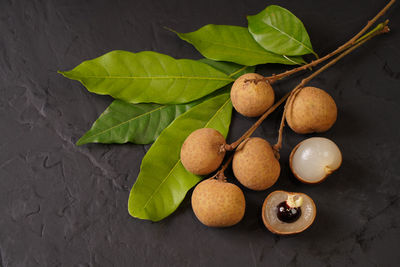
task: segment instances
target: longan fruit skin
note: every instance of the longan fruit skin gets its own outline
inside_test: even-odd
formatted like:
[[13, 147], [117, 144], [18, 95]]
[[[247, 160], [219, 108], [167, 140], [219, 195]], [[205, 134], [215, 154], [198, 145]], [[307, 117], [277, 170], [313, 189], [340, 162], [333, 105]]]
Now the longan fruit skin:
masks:
[[191, 199], [193, 211], [200, 222], [209, 227], [227, 227], [235, 225], [242, 220], [245, 212], [245, 198], [241, 189], [237, 186], [231, 183], [214, 179], [208, 179], [198, 184], [194, 190]]
[[232, 86], [231, 92], [230, 94], [232, 103], [236, 111], [241, 114], [248, 117], [255, 117], [259, 116], [265, 112], [269, 108], [274, 104], [275, 98], [274, 90], [268, 82], [262, 81], [256, 83], [254, 82], [245, 82], [245, 80], [250, 79], [262, 79], [264, 76], [254, 73], [248, 73], [241, 76], [236, 80]]
[[333, 98], [325, 91], [315, 87], [304, 87], [293, 100], [289, 102], [286, 113], [286, 120], [290, 128], [295, 132], [300, 134], [304, 134], [316, 132], [324, 132], [330, 129], [336, 121], [337, 117], [337, 107]]
[[221, 150], [221, 147], [226, 144], [224, 136], [216, 130], [211, 128], [202, 128], [197, 130], [190, 134], [184, 142], [182, 146], [180, 155], [182, 163], [186, 170], [194, 174], [199, 175], [206, 175], [216, 170], [220, 165], [225, 155], [225, 150]]
[[232, 166], [233, 172], [238, 181], [244, 186], [252, 190], [261, 191], [270, 187], [278, 180], [280, 173], [280, 165], [273, 152], [271, 145], [266, 140], [256, 137], [255, 138], [251, 138], [243, 142], [237, 149], [234, 155]]

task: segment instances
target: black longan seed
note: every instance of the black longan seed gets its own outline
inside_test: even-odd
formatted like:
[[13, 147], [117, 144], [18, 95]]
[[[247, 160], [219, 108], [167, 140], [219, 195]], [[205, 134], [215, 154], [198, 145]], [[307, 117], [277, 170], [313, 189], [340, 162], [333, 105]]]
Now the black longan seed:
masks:
[[286, 201], [284, 201], [277, 205], [277, 218], [283, 222], [290, 223], [292, 223], [299, 219], [301, 215], [301, 209], [300, 207], [296, 208], [289, 207]]

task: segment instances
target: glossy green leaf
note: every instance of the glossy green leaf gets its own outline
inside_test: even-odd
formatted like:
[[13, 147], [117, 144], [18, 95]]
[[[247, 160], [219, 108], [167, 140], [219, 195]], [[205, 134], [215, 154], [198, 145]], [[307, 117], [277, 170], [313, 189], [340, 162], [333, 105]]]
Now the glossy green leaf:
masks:
[[[154, 142], [164, 128], [168, 126], [174, 119], [191, 108], [212, 96], [207, 96], [186, 104], [174, 104], [166, 105], [147, 103], [134, 104], [125, 102], [120, 100], [114, 100], [111, 104], [96, 121], [88, 132], [78, 140], [77, 145], [82, 145], [88, 143], [123, 143], [130, 142], [138, 144], [148, 144]], [[209, 65], [227, 74], [229, 77], [236, 78], [245, 73], [251, 72], [255, 72], [255, 67], [244, 66], [228, 62], [218, 62], [207, 59], [201, 59], [200, 61]], [[220, 91], [225, 89], [219, 89], [216, 93]]]
[[229, 77], [224, 73], [208, 65], [198, 61], [185, 59], [181, 59], [177, 60], [169, 56], [149, 51], [134, 53], [123, 51], [113, 51], [95, 59], [86, 61], [82, 63], [70, 71], [60, 72], [66, 77], [71, 79], [80, 81], [89, 91], [99, 94], [111, 96], [118, 99], [133, 103], [142, 103], [175, 104], [186, 103], [200, 98], [216, 90], [233, 81], [233, 79]]
[[277, 54], [291, 56], [298, 56], [312, 53], [316, 55], [312, 48], [311, 42], [307, 32], [303, 24], [296, 16], [286, 9], [275, 5], [271, 5], [256, 15], [252, 16], [248, 16], [248, 27], [250, 32], [254, 38], [261, 46], [267, 50]]
[[248, 66], [252, 66], [267, 63], [278, 63], [291, 65], [300, 64], [304, 62], [300, 57], [289, 57], [275, 54], [264, 49], [253, 39], [247, 28], [237, 26], [221, 25], [217, 25], [209, 24], [194, 32], [186, 33], [181, 33], [175, 32], [181, 39], [193, 44], [198, 51], [206, 58], [219, 61], [227, 61]]
[[129, 212], [133, 217], [155, 221], [159, 221], [174, 212], [184, 198], [187, 192], [203, 178], [187, 172], [180, 161], [180, 150], [183, 143], [187, 136], [192, 132], [197, 129], [205, 127], [214, 128], [226, 136], [229, 130], [232, 110], [232, 105], [230, 100], [229, 93], [225, 93], [212, 98], [194, 107], [176, 119], [163, 131], [144, 157], [142, 161], [140, 173], [132, 189], [129, 197], [128, 208]]
[[110, 105], [95, 122], [90, 130], [78, 140], [77, 145], [82, 145], [88, 143], [123, 143], [130, 142], [138, 144], [148, 144], [154, 142], [164, 128], [168, 126], [174, 119], [201, 102], [196, 100], [186, 104], [177, 104], [165, 105], [149, 103], [134, 104], [125, 102], [121, 100], [114, 100]]

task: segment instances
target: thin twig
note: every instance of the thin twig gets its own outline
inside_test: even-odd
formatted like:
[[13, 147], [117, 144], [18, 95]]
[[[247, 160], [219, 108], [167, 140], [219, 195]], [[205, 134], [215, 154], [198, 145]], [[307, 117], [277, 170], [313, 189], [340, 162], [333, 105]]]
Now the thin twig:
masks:
[[[339, 56], [335, 59], [328, 63], [317, 71], [301, 81], [301, 83], [297, 86], [290, 92], [286, 94], [263, 114], [240, 138], [231, 144], [225, 144], [225, 151], [231, 151], [235, 149], [241, 142], [252, 135], [252, 134], [266, 118], [290, 96], [295, 91], [299, 88], [303, 87], [307, 83], [320, 73], [334, 64], [343, 57], [373, 37], [384, 32], [386, 32], [390, 29], [386, 26], [387, 22], [378, 25], [377, 28], [379, 27], [379, 31], [376, 31], [372, 34], [344, 52]], [[283, 129], [282, 125], [281, 126]]]
[[[381, 11], [377, 13], [374, 18], [369, 21], [364, 28], [349, 40], [341, 46], [337, 48], [337, 49], [326, 55], [305, 65], [289, 70], [279, 74], [274, 75], [267, 77], [265, 77], [261, 80], [267, 81], [272, 84], [279, 80], [289, 76], [303, 70], [309, 69], [323, 62], [340, 53], [344, 51], [348, 48], [361, 41], [370, 35], [380, 30], [376, 28], [371, 31], [365, 35], [362, 36], [380, 17], [384, 15], [389, 8], [394, 4], [396, 0], [391, 0]], [[385, 21], [383, 26], [387, 26], [388, 21]]]
[[212, 177], [213, 179], [214, 177], [217, 178], [219, 180], [225, 181], [226, 179], [226, 177], [224, 173], [227, 168], [233, 159], [234, 154], [231, 154], [228, 159], [220, 169], [215, 175], [216, 176]]
[[252, 134], [267, 117], [278, 107], [289, 97], [290, 93], [291, 92], [289, 92], [278, 101], [265, 112], [249, 129], [237, 140], [231, 144], [227, 144], [224, 148], [228, 151], [231, 151], [237, 148], [238, 145], [244, 140], [252, 135]]
[[[263, 114], [239, 139], [231, 144], [227, 144], [224, 149], [227, 151], [231, 151], [236, 149], [238, 145], [246, 139], [250, 137], [263, 121], [279, 106], [286, 100], [285, 106], [280, 125], [279, 134], [277, 143], [273, 146], [276, 157], [279, 158], [279, 151], [282, 146], [282, 137], [285, 118], [287, 107], [304, 86], [306, 84], [319, 74], [337, 62], [342, 58], [375, 36], [384, 33], [389, 32], [389, 28], [387, 25], [389, 21], [387, 20], [383, 23], [379, 24], [376, 28], [363, 36], [362, 35], [394, 4], [395, 0], [391, 0], [372, 20], [371, 19], [362, 30], [346, 43], [327, 55], [310, 63], [283, 73], [264, 78], [267, 82], [271, 83], [305, 69], [313, 67], [337, 54], [342, 53], [337, 57], [306, 78], [290, 92], [286, 94]], [[232, 154], [217, 173], [211, 178], [217, 178], [221, 180], [226, 180], [224, 173], [226, 169], [233, 159], [233, 154]]]
[[278, 140], [276, 144], [273, 147], [275, 151], [279, 152], [282, 146], [282, 139], [284, 123], [287, 110], [287, 107], [293, 102], [295, 97], [305, 85], [322, 72], [327, 69], [331, 66], [363, 44], [374, 37], [381, 34], [386, 33], [390, 31], [389, 27], [385, 24], [382, 23], [383, 27], [380, 28], [380, 30], [375, 32], [353, 46], [343, 52], [338, 56], [306, 78], [301, 81], [290, 93], [288, 100], [286, 102], [283, 114], [281, 120], [279, 131]]

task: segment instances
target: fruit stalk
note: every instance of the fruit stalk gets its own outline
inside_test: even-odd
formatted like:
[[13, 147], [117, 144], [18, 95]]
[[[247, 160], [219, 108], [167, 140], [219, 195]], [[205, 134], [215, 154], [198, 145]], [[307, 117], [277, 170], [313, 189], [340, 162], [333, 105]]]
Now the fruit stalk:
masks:
[[225, 145], [225, 150], [230, 151], [235, 150], [237, 146], [241, 143], [247, 138], [251, 136], [252, 134], [267, 117], [277, 108], [289, 97], [290, 93], [289, 91], [285, 96], [284, 96], [266, 111], [250, 128], [237, 140], [231, 144], [229, 144]]
[[[374, 29], [378, 29], [367, 36], [353, 46], [349, 48], [343, 52], [337, 57], [316, 71], [312, 74], [302, 80], [296, 87], [286, 94], [263, 114], [240, 138], [231, 144], [225, 144], [225, 150], [230, 151], [235, 150], [239, 144], [243, 142], [246, 139], [250, 137], [253, 133], [270, 114], [278, 107], [287, 100], [280, 124], [278, 139], [277, 143], [273, 147], [275, 152], [275, 156], [279, 159], [279, 151], [282, 146], [282, 138], [284, 123], [286, 112], [286, 108], [288, 104], [306, 84], [325, 70], [336, 63], [341, 59], [369, 40], [378, 35], [389, 32], [388, 21], [384, 21], [386, 22], [380, 24]], [[224, 172], [231, 162], [233, 158], [233, 153], [219, 170], [212, 178], [217, 178], [222, 180], [226, 179]]]
[[233, 154], [232, 154], [215, 175], [210, 178], [211, 179], [216, 178], [221, 181], [226, 181], [225, 171], [231, 162], [232, 162], [233, 158]]
[[370, 34], [354, 45], [343, 52], [338, 56], [306, 78], [305, 78], [291, 91], [287, 100], [285, 104], [284, 111], [282, 115], [279, 131], [278, 140], [276, 144], [273, 147], [278, 153], [282, 146], [282, 140], [283, 130], [287, 107], [294, 99], [304, 86], [319, 74], [333, 65], [345, 56], [349, 54], [357, 48], [362, 45], [369, 40], [378, 35], [391, 31], [387, 25], [389, 21], [385, 21], [385, 22], [378, 25], [375, 29], [378, 29], [374, 33]]
[[[271, 84], [281, 79], [289, 76], [302, 70], [313, 67], [323, 62], [353, 46], [364, 43], [364, 41], [372, 36], [376, 36], [376, 33], [380, 32], [383, 28], [387, 26], [389, 20], [379, 24], [374, 29], [367, 33], [368, 34], [363, 35], [380, 17], [384, 15], [387, 10], [393, 5], [396, 0], [391, 0], [372, 20], [368, 21], [367, 25], [358, 33], [352, 38], [334, 51], [328, 54], [321, 58], [311, 62], [310, 63], [276, 75], [274, 74], [269, 77], [265, 77], [262, 79]], [[277, 102], [262, 115], [259, 119], [244, 135], [232, 144], [226, 144], [223, 148], [227, 151], [231, 151], [235, 149], [243, 140], [252, 134], [267, 116], [271, 113], [290, 96], [290, 92]], [[249, 80], [245, 80], [245, 82], [258, 82], [261, 80], [255, 79], [251, 79]], [[282, 142], [278, 142], [277, 145], [280, 143]]]
[[389, 31], [389, 28], [387, 27], [388, 21], [383, 22], [385, 23], [378, 24], [378, 26], [362, 40], [344, 52], [339, 56], [326, 65], [306, 78], [302, 80], [302, 82], [291, 91], [286, 94], [278, 101], [265, 112], [239, 139], [231, 144], [227, 144], [224, 148], [228, 151], [233, 151], [243, 140], [251, 136], [252, 134], [267, 117], [278, 107], [292, 94], [299, 88], [302, 87], [320, 73], [334, 64], [343, 57], [367, 41], [375, 36], [385, 32]]

